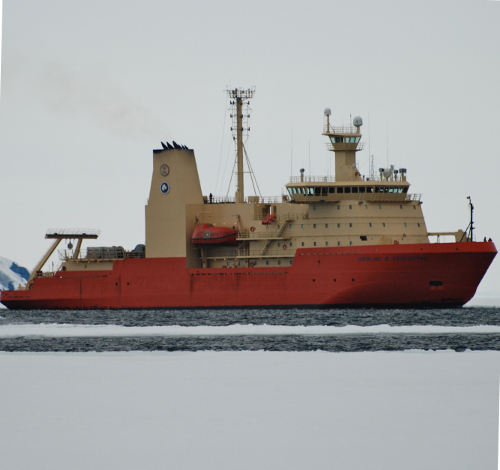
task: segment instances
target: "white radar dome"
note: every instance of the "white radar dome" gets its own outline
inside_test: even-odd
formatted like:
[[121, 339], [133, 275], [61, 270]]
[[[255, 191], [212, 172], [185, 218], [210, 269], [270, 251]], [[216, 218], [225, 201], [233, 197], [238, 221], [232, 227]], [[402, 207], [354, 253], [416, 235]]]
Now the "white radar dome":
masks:
[[353, 123], [355, 127], [358, 127], [363, 125], [363, 123], [362, 118], [360, 116], [356, 116], [355, 118], [354, 116]]
[[331, 114], [331, 109], [329, 108], [325, 108], [324, 113], [325, 116], [330, 116]]
[[386, 178], [390, 177], [392, 173], [392, 170], [390, 168], [386, 168], [385, 170], [384, 168], [383, 174]]

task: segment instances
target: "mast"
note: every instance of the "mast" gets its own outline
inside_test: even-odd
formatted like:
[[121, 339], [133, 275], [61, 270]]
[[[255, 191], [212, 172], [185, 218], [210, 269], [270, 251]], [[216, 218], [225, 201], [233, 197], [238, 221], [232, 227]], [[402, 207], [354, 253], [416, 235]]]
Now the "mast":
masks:
[[232, 90], [227, 90], [228, 95], [232, 101], [230, 102], [234, 114], [230, 114], [233, 120], [233, 127], [231, 127], [233, 134], [233, 138], [236, 142], [237, 174], [237, 190], [235, 196], [236, 203], [244, 203], [244, 154], [243, 135], [251, 129], [249, 127], [245, 127], [248, 123], [249, 114], [247, 109], [243, 107], [247, 108], [250, 102], [248, 100], [245, 104], [244, 100], [252, 99], [255, 89], [249, 89], [245, 90], [236, 88]]
[[237, 96], [236, 101], [237, 123], [237, 137], [236, 141], [237, 145], [237, 183], [236, 202], [241, 203], [244, 201], [244, 183], [243, 160], [243, 128], [242, 123], [243, 119], [242, 110], [242, 100], [241, 96]]

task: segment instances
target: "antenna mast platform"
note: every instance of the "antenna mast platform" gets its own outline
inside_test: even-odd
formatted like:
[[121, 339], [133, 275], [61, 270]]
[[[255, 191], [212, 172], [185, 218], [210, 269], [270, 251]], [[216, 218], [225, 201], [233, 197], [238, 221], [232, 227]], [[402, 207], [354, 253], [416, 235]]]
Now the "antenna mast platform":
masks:
[[237, 203], [244, 203], [244, 188], [243, 149], [243, 138], [244, 132], [247, 136], [250, 129], [248, 126], [249, 112], [249, 105], [256, 88], [248, 89], [235, 88], [231, 90], [226, 90], [230, 100], [232, 115], [231, 113], [232, 123], [231, 130], [233, 134], [233, 138], [236, 142], [237, 148], [237, 189], [235, 197]]

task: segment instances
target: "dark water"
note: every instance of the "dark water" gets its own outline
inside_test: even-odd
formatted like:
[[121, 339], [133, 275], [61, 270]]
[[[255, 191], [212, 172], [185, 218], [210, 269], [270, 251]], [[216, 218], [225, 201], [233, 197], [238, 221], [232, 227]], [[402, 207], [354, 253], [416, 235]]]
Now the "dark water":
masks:
[[[49, 324], [147, 326], [225, 326], [237, 324], [301, 326], [362, 326], [389, 325], [393, 326], [432, 325], [449, 327], [487, 325], [500, 326], [500, 308], [486, 307], [437, 310], [386, 310], [364, 309], [312, 310], [180, 310], [40, 311], [0, 311], [0, 332], [2, 325], [23, 324]], [[473, 350], [500, 350], [500, 333], [451, 333], [446, 334], [394, 333], [323, 335], [254, 335], [150, 337], [76, 337], [50, 338], [32, 337], [0, 338], [0, 351], [193, 351], [207, 350], [224, 351], [249, 350], [289, 351], [306, 351], [319, 350], [335, 352], [344, 351], [397, 351], [413, 349], [430, 350], [452, 349], [456, 351]]]

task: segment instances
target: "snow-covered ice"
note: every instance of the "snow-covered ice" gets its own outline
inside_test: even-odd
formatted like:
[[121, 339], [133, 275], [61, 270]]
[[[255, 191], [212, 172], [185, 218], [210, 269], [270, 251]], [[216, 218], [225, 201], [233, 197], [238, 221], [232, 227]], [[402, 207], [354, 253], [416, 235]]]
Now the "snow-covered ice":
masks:
[[345, 469], [396, 470], [496, 468], [498, 417], [498, 381], [500, 369], [500, 352], [432, 352], [412, 351], [403, 353], [243, 352], [151, 353], [0, 353], [0, 468], [11, 469], [274, 469]]
[[0, 338], [27, 337], [123, 337], [162, 336], [226, 336], [249, 335], [336, 335], [349, 334], [353, 335], [374, 334], [422, 334], [475, 333], [500, 333], [500, 326], [482, 325], [462, 327], [425, 325], [405, 326], [378, 325], [372, 326], [356, 326], [352, 325], [340, 327], [330, 326], [297, 326], [261, 325], [200, 326], [187, 327], [183, 326], [168, 326], [130, 327], [115, 325], [83, 325], [61, 324], [9, 324], [0, 326]]

